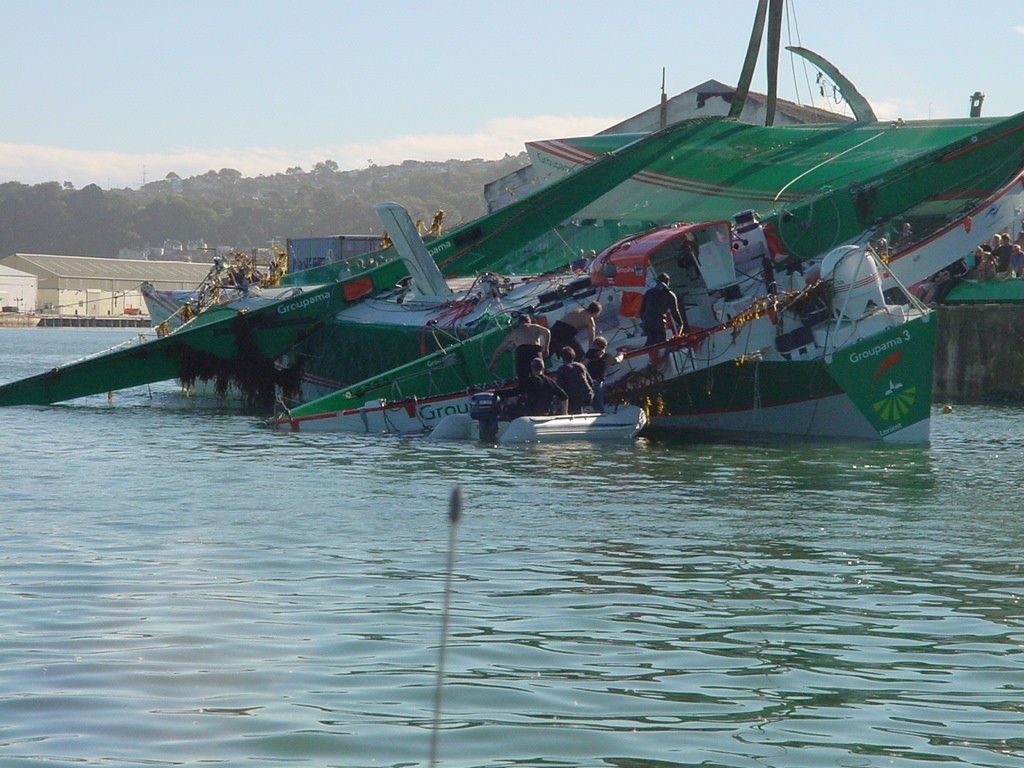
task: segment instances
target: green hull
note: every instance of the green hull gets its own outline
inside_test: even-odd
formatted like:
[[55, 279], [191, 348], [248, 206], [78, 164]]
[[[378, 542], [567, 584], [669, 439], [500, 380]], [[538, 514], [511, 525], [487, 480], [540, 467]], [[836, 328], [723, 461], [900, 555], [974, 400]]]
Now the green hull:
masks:
[[[869, 233], [885, 234], [906, 216], [921, 239], [989, 195], [1020, 167], [1024, 153], [1024, 114], [1002, 119], [929, 121], [904, 125], [761, 127], [725, 120], [696, 120], [674, 126], [679, 133], [659, 133], [635, 145], [636, 136], [601, 136], [561, 141], [594, 160], [523, 200], [427, 245], [446, 273], [461, 274], [482, 269], [526, 272], [524, 265], [542, 272], [573, 258], [554, 238], [545, 256], [536, 239], [595, 193], [580, 180], [589, 180], [606, 190], [645, 160], [643, 171], [599, 199], [596, 210], [625, 222], [642, 211], [646, 224], [682, 220], [724, 220], [746, 207], [757, 209], [787, 251], [802, 258], [818, 257], [833, 247]], [[311, 382], [341, 388], [404, 364], [422, 354], [418, 331], [371, 329], [372, 345], [361, 327], [351, 328], [343, 313], [329, 323], [324, 334], [303, 350]], [[369, 281], [368, 292], [392, 287], [405, 272], [403, 264], [395, 261], [355, 279]], [[577, 230], [612, 241], [631, 225]]]
[[508, 355], [503, 359], [497, 373], [490, 371], [487, 365], [494, 351], [504, 338], [508, 328], [495, 327], [471, 338], [448, 345], [441, 349], [379, 374], [292, 409], [288, 414], [294, 418], [305, 417], [357, 408], [373, 400], [397, 401], [412, 397], [426, 397], [495, 384], [505, 374], [510, 374]]
[[[896, 327], [845, 348], [830, 357], [811, 361], [731, 362], [667, 381], [651, 380], [640, 386], [627, 382], [608, 389], [608, 402], [624, 402], [645, 407], [650, 413], [653, 430], [766, 434], [922, 442], [928, 437], [936, 322], [933, 314]], [[497, 384], [508, 371], [503, 368], [496, 377], [485, 365], [504, 332], [496, 329], [291, 410], [288, 417], [298, 419], [356, 409], [375, 400], [393, 402], [470, 390]]]
[[[458, 228], [426, 245], [446, 276], [473, 275], [482, 270], [523, 273], [548, 270], [579, 256], [557, 246], [527, 265], [519, 251], [574, 216], [620, 222], [623, 226], [603, 233], [593, 245], [595, 249], [639, 228], [685, 220], [723, 220], [746, 208], [757, 209], [763, 220], [772, 218], [784, 245], [800, 257], [811, 258], [926, 199], [934, 201], [932, 216], [953, 212], [991, 192], [1013, 174], [1024, 158], [1024, 113], [1007, 119], [920, 121], [898, 126], [892, 124], [762, 127], [717, 118], [684, 121], [649, 135], [631, 134], [606, 135], [558, 141], [579, 154], [564, 167], [571, 171], [515, 203]], [[408, 274], [405, 264], [384, 252], [377, 253], [386, 263], [342, 279], [349, 301], [389, 288]], [[330, 264], [285, 276], [282, 283], [296, 285], [323, 283], [339, 279], [339, 265]]]
[[671, 380], [609, 390], [609, 397], [649, 407], [652, 428], [686, 432], [713, 431], [751, 435], [759, 433], [800, 436], [841, 437], [903, 441], [927, 440], [930, 415], [936, 320], [932, 313], [840, 350], [831, 357], [808, 361], [733, 361]]
[[332, 285], [244, 312], [218, 307], [203, 313], [191, 323], [165, 337], [123, 347], [22, 380], [0, 386], [0, 406], [41, 405], [177, 378], [189, 383], [197, 379], [217, 381], [219, 386], [235, 383], [254, 399], [264, 399], [272, 395], [275, 384], [285, 384], [272, 362], [310, 333], [341, 306], [340, 286]]
[[[727, 219], [740, 210], [756, 209], [762, 221], [771, 221], [786, 249], [803, 258], [813, 258], [871, 228], [899, 230], [899, 218], [918, 205], [922, 210], [914, 224], [916, 235], [926, 235], [930, 220], [939, 223], [977, 203], [1008, 180], [1024, 163], [1024, 115], [1013, 117], [816, 126], [754, 126], [726, 120], [704, 122], [695, 128], [685, 149], [662, 155], [640, 175], [577, 213], [578, 217], [624, 221], [639, 219], [652, 223]], [[604, 135], [529, 144], [535, 165], [569, 169], [633, 139], [636, 135]]]

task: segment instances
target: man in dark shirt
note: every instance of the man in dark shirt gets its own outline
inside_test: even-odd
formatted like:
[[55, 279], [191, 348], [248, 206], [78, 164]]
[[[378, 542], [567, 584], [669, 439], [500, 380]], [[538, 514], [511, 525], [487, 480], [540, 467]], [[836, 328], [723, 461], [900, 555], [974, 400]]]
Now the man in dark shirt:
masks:
[[641, 305], [641, 319], [642, 329], [646, 336], [646, 347], [666, 341], [665, 317], [669, 314], [678, 332], [686, 329], [687, 324], [680, 311], [677, 296], [669, 289], [670, 277], [665, 273], [660, 273], [657, 277], [655, 286], [647, 290], [643, 297]]
[[582, 363], [576, 360], [575, 352], [571, 346], [566, 345], [561, 351], [560, 355], [563, 360], [563, 365], [556, 371], [555, 380], [568, 395], [568, 406], [567, 413], [572, 414], [581, 414], [584, 407], [592, 406], [594, 394], [594, 383], [586, 366]]
[[568, 396], [564, 389], [553, 379], [545, 374], [544, 361], [539, 358], [532, 358], [531, 363], [531, 373], [517, 387], [501, 392], [503, 396], [518, 395], [518, 401], [513, 416], [537, 416], [546, 415], [552, 412], [554, 401], [568, 401]]
[[604, 382], [608, 367], [622, 360], [622, 355], [616, 357], [607, 352], [607, 339], [602, 336], [597, 336], [586, 353], [583, 361], [593, 381], [594, 394], [593, 405], [595, 412], [604, 413]]
[[1012, 244], [1008, 233], [1003, 233], [993, 237], [992, 241], [993, 251], [993, 255], [996, 261], [996, 268], [997, 276], [1002, 277], [1009, 271], [1009, 261], [1012, 254]]

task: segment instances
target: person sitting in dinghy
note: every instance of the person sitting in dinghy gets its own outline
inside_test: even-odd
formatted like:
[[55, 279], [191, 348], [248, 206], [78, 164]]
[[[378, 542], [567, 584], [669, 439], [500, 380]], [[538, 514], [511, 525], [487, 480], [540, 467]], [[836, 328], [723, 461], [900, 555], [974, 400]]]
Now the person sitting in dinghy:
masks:
[[556, 371], [556, 381], [568, 395], [567, 413], [572, 414], [582, 414], [583, 408], [592, 406], [594, 395], [594, 383], [586, 366], [576, 360], [576, 354], [572, 346], [566, 345], [559, 352], [564, 364]]
[[499, 391], [498, 395], [501, 400], [514, 397], [518, 400], [512, 407], [508, 417], [515, 418], [522, 416], [541, 416], [564, 412], [564, 403], [568, 401], [568, 394], [555, 380], [545, 374], [545, 364], [541, 358], [534, 358], [530, 361], [531, 373], [515, 387]]

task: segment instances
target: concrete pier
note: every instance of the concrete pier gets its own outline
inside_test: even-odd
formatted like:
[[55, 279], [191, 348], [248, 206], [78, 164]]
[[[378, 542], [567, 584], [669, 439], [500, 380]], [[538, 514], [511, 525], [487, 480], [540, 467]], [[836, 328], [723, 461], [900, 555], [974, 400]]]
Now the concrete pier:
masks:
[[94, 317], [82, 316], [41, 316], [37, 327], [122, 328], [150, 328], [150, 318], [145, 316], [98, 316]]
[[939, 306], [933, 385], [933, 402], [1024, 402], [1024, 304], [974, 304]]
[[36, 327], [39, 322], [39, 316], [21, 313], [4, 312], [0, 314], [0, 328], [5, 327]]
[[111, 316], [92, 316], [42, 315], [34, 313], [8, 313], [0, 313], [0, 327], [32, 327], [65, 328], [147, 328], [151, 327], [151, 321], [149, 317], [140, 315], [132, 316], [125, 315]]

